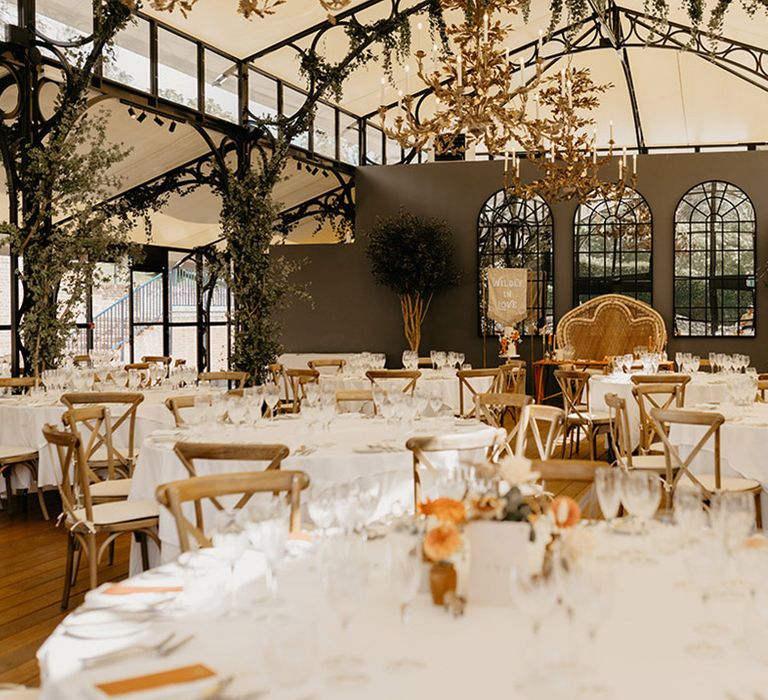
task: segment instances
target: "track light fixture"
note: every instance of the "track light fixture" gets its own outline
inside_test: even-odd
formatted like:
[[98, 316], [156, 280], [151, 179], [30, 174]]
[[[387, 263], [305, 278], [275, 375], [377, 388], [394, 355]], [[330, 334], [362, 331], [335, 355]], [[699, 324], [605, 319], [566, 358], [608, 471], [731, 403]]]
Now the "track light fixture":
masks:
[[169, 127], [169, 132], [171, 133], [175, 132], [176, 128], [177, 128], [177, 124], [175, 121], [171, 121]]
[[142, 112], [136, 119], [137, 122], [140, 123], [144, 122], [146, 120], [147, 116], [146, 112]]
[[136, 119], [138, 115], [136, 111], [131, 105], [128, 109], [128, 113], [131, 119]]
[[155, 124], [159, 125], [157, 126], [162, 126], [164, 125], [164, 121], [157, 115], [155, 115], [154, 120]]
[[302, 170], [302, 166], [301, 162], [297, 161], [296, 163], [296, 167], [297, 171], [301, 171]]
[[322, 173], [322, 174], [324, 178], [328, 178], [329, 176], [329, 174], [327, 170], [323, 170]]

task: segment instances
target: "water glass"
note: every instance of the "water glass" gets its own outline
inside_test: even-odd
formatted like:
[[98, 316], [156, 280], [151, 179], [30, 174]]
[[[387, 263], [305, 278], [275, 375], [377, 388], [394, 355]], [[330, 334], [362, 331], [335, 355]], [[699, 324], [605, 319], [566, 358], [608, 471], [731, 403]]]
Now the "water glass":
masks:
[[619, 507], [621, 503], [621, 497], [622, 471], [615, 467], [603, 467], [595, 470], [595, 487], [599, 505], [604, 518], [608, 521], [613, 520], [618, 513]]

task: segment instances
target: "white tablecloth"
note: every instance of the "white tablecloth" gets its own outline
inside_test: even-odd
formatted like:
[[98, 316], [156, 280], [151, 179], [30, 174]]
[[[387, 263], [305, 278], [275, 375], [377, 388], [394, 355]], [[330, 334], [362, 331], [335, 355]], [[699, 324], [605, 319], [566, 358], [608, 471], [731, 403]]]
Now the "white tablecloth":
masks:
[[[641, 427], [639, 409], [638, 405], [632, 394], [633, 385], [628, 374], [622, 375], [596, 375], [590, 378], [589, 392], [590, 404], [590, 410], [600, 412], [607, 412], [607, 406], [604, 399], [606, 394], [613, 393], [624, 399], [627, 405], [630, 431], [633, 445], [639, 444]], [[722, 375], [705, 373], [694, 373], [690, 382], [686, 385], [684, 406], [693, 407], [708, 403], [720, 403], [729, 400], [727, 382]]]
[[[721, 472], [723, 476], [741, 476], [759, 481], [763, 486], [762, 500], [764, 517], [768, 514], [768, 462], [765, 451], [768, 440], [768, 404], [756, 403], [749, 408], [722, 405], [718, 410], [727, 420], [721, 428]], [[680, 450], [681, 456], [686, 457], [705, 431], [705, 427], [690, 425], [673, 425], [670, 432], [670, 439]], [[705, 474], [713, 474], [714, 456], [713, 442], [711, 438], [706, 447], [693, 461], [694, 472]]]
[[[52, 400], [44, 403], [25, 397], [0, 399], [0, 445], [25, 446], [37, 451], [39, 459], [38, 482], [40, 486], [54, 486], [59, 483], [61, 476], [57, 455], [47, 447], [42, 432], [43, 426], [47, 423], [59, 426], [66, 407], [57, 400]], [[157, 389], [144, 392], [145, 399], [139, 406], [137, 410], [135, 441], [135, 449], [139, 448], [144, 439], [153, 431], [175, 425], [173, 417], [164, 404], [165, 400], [175, 393], [165, 389]], [[127, 421], [116, 432], [116, 447], [127, 445], [128, 433]], [[14, 486], [26, 488], [30, 485], [24, 481], [28, 478], [27, 470], [14, 470]], [[189, 395], [195, 390], [180, 390], [177, 394]], [[114, 408], [112, 416], [117, 416], [118, 409]]]
[[[413, 456], [404, 446], [408, 438], [416, 434], [431, 435], [463, 431], [492, 431], [487, 425], [472, 421], [462, 421], [453, 418], [423, 419], [410, 426], [388, 423], [380, 418], [365, 418], [355, 413], [335, 417], [329, 431], [309, 428], [301, 416], [284, 416], [255, 428], [221, 427], [218, 431], [209, 427], [189, 432], [184, 439], [205, 442], [285, 444], [293, 453], [301, 446], [313, 448], [309, 454], [290, 456], [282, 462], [282, 468], [306, 471], [310, 479], [343, 484], [365, 475], [380, 475], [382, 484], [382, 495], [379, 506], [379, 513], [388, 513], [396, 500], [406, 509], [413, 509]], [[154, 500], [157, 485], [189, 477], [188, 473], [173, 451], [174, 440], [159, 442], [150, 438], [143, 443], [133, 477], [129, 500]], [[159, 532], [162, 543], [161, 562], [173, 561], [178, 555], [178, 540], [174, 521], [168, 512], [161, 508]], [[264, 468], [257, 463], [209, 462], [199, 461], [196, 474], [222, 473]], [[425, 473], [423, 483], [425, 495], [429, 495], [430, 477]], [[132, 560], [132, 571], [138, 571], [139, 560], [134, 556]], [[389, 449], [378, 449], [385, 444]]]
[[[541, 658], [555, 687], [529, 694], [518, 687], [531, 668], [530, 656], [533, 639], [530, 620], [514, 606], [482, 607], [469, 602], [464, 616], [457, 619], [433, 605], [425, 594], [417, 598], [410, 623], [401, 624], [382, 542], [368, 544], [374, 571], [363, 610], [353, 619], [344, 648], [363, 659], [367, 683], [344, 688], [332, 684], [324, 661], [339, 651], [337, 623], [328, 608], [312, 555], [282, 565], [278, 580], [287, 607], [310, 621], [318, 641], [316, 658], [307, 655], [306, 662], [316, 664], [312, 678], [299, 688], [286, 689], [276, 686], [265, 654], [267, 625], [257, 612], [249, 613], [253, 587], [240, 592], [242, 611], [229, 619], [210, 609], [222, 604], [224, 582], [209, 603], [178, 613], [178, 617], [147, 624], [137, 636], [119, 640], [86, 641], [66, 636], [61, 626], [39, 650], [43, 700], [77, 700], [104, 697], [93, 689], [95, 684], [202, 662], [221, 676], [235, 675], [228, 697], [263, 689], [268, 699], [381, 700], [428, 698], [455, 700], [483, 697], [519, 700], [579, 698], [578, 683], [568, 679], [569, 649], [597, 668], [599, 682], [611, 692], [595, 696], [626, 700], [755, 700], [765, 694], [768, 676], [768, 658], [750, 655], [742, 642], [747, 595], [715, 594], [705, 619], [696, 590], [688, 581], [680, 552], [653, 555], [651, 562], [633, 563], [627, 558], [604, 560], [620, 550], [639, 546], [634, 536], [602, 534], [593, 527], [595, 550], [584, 566], [613, 579], [613, 595], [605, 598], [600, 611], [601, 625], [590, 654], [577, 606], [573, 625], [569, 623], [561, 605], [548, 614], [541, 629]], [[157, 642], [172, 631], [181, 637], [194, 634], [193, 640], [167, 658], [144, 654], [82, 672], [79, 659], [136, 642]], [[697, 624], [714, 622], [725, 626], [710, 638], [724, 648], [721, 656], [714, 659], [691, 654], [686, 649], [698, 640]], [[210, 678], [194, 686], [177, 686], [131, 698], [200, 698], [215, 682]], [[407, 656], [422, 663], [421, 667], [392, 668], [392, 662]], [[166, 579], [151, 575], [144, 585], [175, 581], [172, 566]], [[763, 583], [757, 599], [767, 594]], [[669, 541], [664, 532], [658, 539]]]
[[349, 360], [350, 358], [362, 354], [360, 353], [338, 352], [340, 353], [283, 353], [278, 357], [278, 361], [286, 369], [307, 369], [309, 360], [326, 359], [340, 359]]

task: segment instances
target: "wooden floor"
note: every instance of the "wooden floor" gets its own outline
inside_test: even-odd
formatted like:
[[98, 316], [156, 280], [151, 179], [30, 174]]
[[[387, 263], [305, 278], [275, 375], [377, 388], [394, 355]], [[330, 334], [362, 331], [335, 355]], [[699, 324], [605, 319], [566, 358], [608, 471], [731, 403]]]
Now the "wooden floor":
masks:
[[[45, 522], [40, 513], [36, 497], [32, 496], [26, 499], [28, 509], [26, 513], [21, 510], [23, 501], [16, 500], [17, 512], [12, 516], [0, 511], [0, 683], [15, 683], [32, 686], [40, 685], [36, 654], [37, 650], [66, 614], [60, 607], [66, 551], [66, 536], [63, 527], [56, 528], [54, 520]], [[100, 566], [100, 581], [115, 580], [126, 576], [128, 568], [129, 537], [122, 537], [117, 542], [114, 566]], [[70, 610], [80, 604], [87, 589], [87, 568], [83, 563], [70, 603]], [[61, 512], [57, 494], [48, 491], [46, 501], [50, 514]]]
[[[36, 654], [37, 650], [67, 613], [60, 608], [66, 552], [66, 536], [63, 527], [55, 527], [55, 520], [44, 521], [38, 507], [37, 499], [33, 496], [16, 502], [16, 511], [12, 517], [4, 511], [0, 512], [0, 683], [15, 683], [31, 686], [39, 686], [39, 676]], [[127, 576], [130, 537], [122, 537], [117, 541], [114, 564], [111, 568], [105, 564], [99, 567], [99, 581], [118, 580]], [[590, 488], [583, 483], [547, 482], [547, 488], [556, 495], [563, 493], [580, 501]], [[87, 566], [83, 562], [70, 602], [70, 611], [80, 604], [87, 589]], [[56, 492], [46, 492], [46, 501], [50, 514], [58, 514], [61, 508]], [[22, 506], [25, 501], [28, 509], [25, 513]]]

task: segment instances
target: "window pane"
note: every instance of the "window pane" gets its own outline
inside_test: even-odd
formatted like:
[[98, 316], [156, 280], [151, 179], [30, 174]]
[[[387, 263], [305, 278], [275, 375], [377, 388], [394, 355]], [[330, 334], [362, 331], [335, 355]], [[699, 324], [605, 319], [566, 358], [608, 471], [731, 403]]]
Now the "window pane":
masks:
[[197, 326], [188, 327], [184, 326], [182, 327], [172, 327], [170, 330], [170, 345], [169, 352], [174, 361], [179, 359], [186, 360], [186, 365], [192, 367], [197, 367]]
[[366, 123], [366, 163], [373, 164], [383, 164], [383, 152], [382, 133], [378, 128], [374, 127], [369, 123]]
[[[10, 253], [6, 235], [0, 238], [0, 325], [6, 326], [10, 326], [11, 322], [11, 276]], [[6, 354], [0, 351], [0, 355]]]
[[277, 116], [277, 82], [273, 79], [266, 76], [257, 71], [251, 69], [249, 72], [249, 100], [248, 109], [252, 116], [259, 118], [273, 118]]
[[[305, 95], [290, 87], [284, 85], [283, 94], [283, 111], [285, 115], [290, 117], [298, 111], [304, 103], [306, 99]], [[292, 141], [293, 145], [302, 148], [308, 149], [308, 132], [304, 132]]]
[[11, 331], [0, 331], [0, 357], [5, 361], [10, 361], [11, 351]]
[[170, 322], [175, 323], [197, 323], [197, 292], [196, 263], [194, 257], [190, 258], [186, 254], [172, 251], [169, 255], [169, 283], [170, 305]]
[[210, 326], [209, 335], [210, 363], [210, 371], [227, 370], [229, 365], [228, 340], [228, 327], [225, 325]]
[[4, 0], [0, 5], [0, 21], [4, 24], [18, 24], [18, 0]]
[[336, 158], [335, 119], [335, 113], [333, 108], [326, 104], [320, 103], [317, 109], [313, 124], [314, 138], [314, 151], [319, 154], [332, 158]]
[[538, 196], [528, 200], [509, 196], [502, 190], [491, 196], [482, 207], [478, 220], [478, 304], [480, 323], [479, 331], [482, 336], [484, 322], [487, 334], [495, 334], [502, 331], [501, 326], [484, 317], [485, 309], [485, 295], [482, 287], [483, 271], [489, 267], [526, 267], [529, 271], [528, 305], [530, 313], [524, 324], [524, 332], [530, 335], [553, 329], [554, 280], [553, 275], [553, 223], [551, 211], [545, 201]]
[[158, 32], [158, 94], [166, 99], [198, 109], [198, 85], [197, 48], [195, 44], [181, 37], [159, 27]]
[[120, 351], [120, 361], [128, 362], [130, 358], [129, 295], [130, 287], [130, 272], [126, 263], [99, 263], [97, 267], [97, 282], [94, 286], [92, 293], [94, 349]]
[[340, 157], [341, 161], [355, 165], [359, 165], [359, 132], [359, 123], [357, 119], [342, 112], [340, 114]]
[[134, 357], [135, 361], [139, 361], [142, 356], [153, 355], [163, 355], [163, 327], [160, 325], [147, 326], [139, 325], [134, 327]]
[[[156, 272], [133, 271], [133, 315], [135, 323], [161, 323], [163, 319], [163, 284], [162, 273]], [[141, 353], [144, 354], [163, 354], [159, 353]]]
[[237, 64], [217, 53], [206, 49], [205, 54], [205, 111], [209, 114], [235, 123], [239, 123], [238, 88], [238, 77]]
[[117, 35], [114, 44], [114, 54], [112, 58], [107, 60], [104, 65], [104, 75], [109, 78], [144, 91], [150, 92], [149, 28], [149, 22], [141, 18], [135, 18], [133, 22]]
[[63, 41], [90, 35], [93, 30], [93, 7], [92, 0], [37, 0], [36, 7], [36, 17], [38, 29], [46, 36], [52, 39]]
[[685, 336], [714, 336], [755, 335], [754, 309], [755, 299], [754, 259], [755, 253], [755, 213], [751, 202], [745, 193], [737, 187], [724, 182], [710, 181], [698, 185], [687, 192], [678, 205], [675, 215], [675, 334]]
[[386, 163], [389, 164], [400, 163], [402, 159], [401, 148], [399, 144], [395, 141], [388, 138], [386, 140]]

